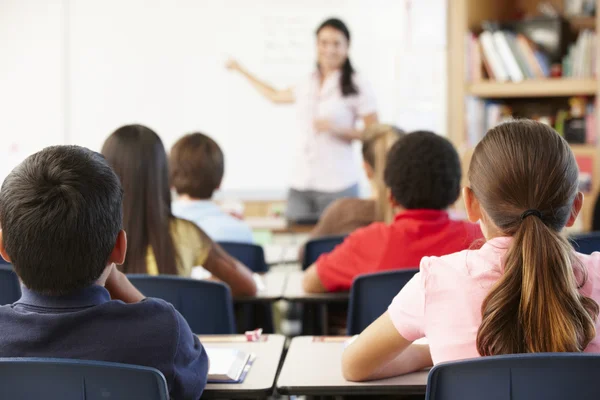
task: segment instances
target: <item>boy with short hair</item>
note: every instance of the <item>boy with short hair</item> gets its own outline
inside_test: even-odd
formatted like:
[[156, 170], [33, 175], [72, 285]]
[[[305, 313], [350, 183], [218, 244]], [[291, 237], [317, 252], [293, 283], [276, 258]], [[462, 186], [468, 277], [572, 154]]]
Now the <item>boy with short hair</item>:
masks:
[[211, 200], [214, 193], [220, 186], [224, 173], [224, 154], [216, 142], [208, 136], [201, 133], [191, 133], [178, 140], [172, 148], [169, 159], [169, 167], [172, 184], [180, 198], [172, 204], [173, 214], [178, 217], [192, 221], [208, 234], [215, 242], [226, 242], [253, 243], [252, 232], [249, 226], [242, 221], [233, 217], [222, 210]]
[[390, 191], [390, 200], [397, 213], [394, 221], [389, 225], [377, 222], [353, 232], [329, 254], [322, 255], [304, 274], [303, 285], [306, 292], [344, 291], [350, 289], [353, 279], [359, 275], [393, 269], [418, 268], [421, 258], [425, 256], [440, 256], [467, 249], [477, 240], [483, 237], [479, 226], [465, 221], [453, 221], [446, 210], [456, 201], [460, 193], [461, 167], [457, 152], [448, 140], [431, 132], [419, 131], [404, 136], [398, 140], [388, 153], [384, 176], [385, 182]]
[[164, 374], [172, 397], [179, 399], [199, 399], [207, 380], [208, 362], [206, 352], [181, 315], [168, 303], [162, 300], [143, 297], [116, 267], [124, 262], [127, 245], [126, 235], [122, 228], [122, 188], [117, 177], [101, 155], [79, 146], [53, 146], [45, 149], [27, 158], [7, 176], [0, 191], [0, 255], [12, 264], [21, 281], [22, 297], [12, 305], [0, 306], [0, 357], [51, 357], [107, 361], [155, 367]]

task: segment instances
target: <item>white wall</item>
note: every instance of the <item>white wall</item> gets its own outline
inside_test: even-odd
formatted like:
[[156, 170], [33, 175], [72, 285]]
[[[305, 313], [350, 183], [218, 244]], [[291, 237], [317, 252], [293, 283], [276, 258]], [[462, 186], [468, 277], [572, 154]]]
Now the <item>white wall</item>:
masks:
[[65, 5], [63, 1], [34, 1], [0, 0], [0, 180], [26, 155], [50, 145], [63, 143], [65, 139], [65, 17]]
[[257, 95], [242, 78], [225, 71], [223, 65], [228, 56], [234, 56], [262, 77], [280, 87], [290, 86], [307, 74], [314, 64], [314, 29], [325, 17], [338, 16], [347, 22], [353, 35], [351, 55], [356, 68], [365, 74], [374, 86], [378, 98], [380, 119], [407, 129], [427, 128], [445, 133], [445, 10], [439, 6], [444, 0], [199, 0], [54, 0], [0, 0], [0, 48], [2, 52], [0, 67], [0, 111], [10, 110], [10, 118], [0, 118], [3, 150], [12, 148], [6, 132], [19, 132], [13, 139], [19, 149], [16, 158], [49, 144], [58, 143], [76, 143], [98, 150], [107, 135], [120, 125], [133, 122], [143, 123], [155, 129], [169, 147], [183, 133], [200, 130], [216, 138], [225, 151], [227, 164], [224, 189], [283, 194], [287, 185], [296, 136], [293, 107], [271, 105]]

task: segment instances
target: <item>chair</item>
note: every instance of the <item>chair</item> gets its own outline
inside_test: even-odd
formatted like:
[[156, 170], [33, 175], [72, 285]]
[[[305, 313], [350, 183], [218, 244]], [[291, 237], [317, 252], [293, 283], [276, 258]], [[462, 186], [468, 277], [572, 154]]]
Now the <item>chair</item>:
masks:
[[0, 265], [0, 305], [12, 304], [20, 299], [21, 295], [20, 284], [18, 278], [16, 274], [13, 270], [11, 264], [7, 265]]
[[347, 235], [341, 235], [339, 236], [331, 236], [313, 239], [308, 241], [305, 245], [304, 259], [302, 265], [302, 269], [305, 270], [314, 263], [316, 262], [320, 255], [325, 254], [330, 252], [337, 246], [343, 242]]
[[129, 274], [128, 277], [132, 284], [146, 296], [160, 298], [172, 304], [182, 315], [188, 323], [192, 331], [196, 334], [235, 334], [235, 326], [231, 293], [229, 287], [222, 283], [192, 279], [166, 275], [154, 276], [143, 274]]
[[[267, 273], [270, 269], [265, 260], [264, 249], [260, 245], [235, 242], [217, 242], [227, 253], [241, 262], [255, 273]], [[243, 331], [256, 329], [256, 326], [261, 326], [265, 333], [275, 333], [272, 309], [270, 304], [243, 304], [241, 312], [242, 321], [238, 320], [238, 326], [241, 326]]]
[[600, 367], [600, 356], [594, 354], [572, 353], [539, 353], [496, 356], [439, 364], [430, 371], [428, 378], [426, 400], [473, 400], [477, 399], [496, 400], [557, 400], [562, 399], [595, 400], [600, 398], [600, 386], [596, 381]]
[[356, 278], [353, 282], [350, 295], [347, 330], [349, 336], [359, 334], [368, 326], [386, 311], [393, 299], [404, 286], [418, 271], [418, 269], [404, 269], [361, 275]]
[[256, 273], [264, 273], [268, 272], [269, 268], [265, 260], [264, 250], [261, 246], [254, 244], [230, 242], [217, 242], [227, 253], [241, 262]]
[[132, 399], [169, 400], [168, 388], [165, 378], [161, 372], [153, 368], [108, 362], [80, 360], [45, 358], [0, 358], [0, 383], [2, 398], [11, 399], [81, 400]]
[[570, 238], [570, 241], [573, 245], [574, 249], [578, 252], [585, 254], [590, 254], [595, 251], [600, 251], [600, 232], [593, 232], [591, 233], [576, 235]]

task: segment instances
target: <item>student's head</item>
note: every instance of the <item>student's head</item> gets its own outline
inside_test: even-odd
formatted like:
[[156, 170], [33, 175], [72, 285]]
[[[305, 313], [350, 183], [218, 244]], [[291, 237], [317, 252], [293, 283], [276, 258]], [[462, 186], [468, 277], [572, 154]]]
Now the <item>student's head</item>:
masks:
[[364, 131], [362, 139], [362, 147], [363, 165], [367, 176], [376, 192], [376, 200], [377, 204], [376, 215], [376, 220], [389, 222], [393, 216], [392, 209], [386, 195], [386, 188], [383, 175], [385, 168], [387, 152], [404, 132], [398, 128], [390, 125], [380, 124], [372, 124]]
[[598, 313], [598, 306], [594, 301], [579, 294], [578, 288], [586, 280], [585, 272], [575, 260], [573, 249], [560, 232], [566, 226], [572, 225], [582, 205], [582, 196], [578, 191], [578, 167], [569, 145], [551, 127], [527, 119], [503, 124], [491, 129], [475, 149], [469, 169], [470, 188], [464, 188], [466, 208], [471, 220], [481, 220], [482, 228], [487, 238], [498, 236], [512, 236], [512, 242], [503, 261], [504, 274], [493, 287], [482, 305], [482, 320], [477, 339], [478, 352], [483, 355], [536, 352], [581, 352], [596, 335], [594, 322]]
[[428, 131], [419, 131], [403, 135], [388, 152], [386, 167], [384, 174], [385, 183], [389, 187], [393, 205], [401, 209], [421, 209], [444, 210], [451, 206], [457, 199], [460, 193], [461, 169], [459, 157], [453, 145], [445, 138]]
[[4, 258], [11, 262], [24, 285], [31, 290], [48, 295], [65, 295], [88, 286], [98, 281], [107, 267], [115, 263], [122, 263], [125, 255], [126, 243], [122, 228], [122, 191], [118, 178], [102, 156], [85, 148], [74, 146], [56, 146], [47, 148], [30, 156], [14, 169], [5, 180], [0, 191], [0, 224], [2, 228], [0, 250]]
[[124, 191], [123, 220], [129, 241], [129, 251], [127, 259], [123, 266], [123, 270], [128, 273], [147, 273], [146, 257], [149, 247], [153, 251], [160, 273], [176, 274], [176, 255], [172, 238], [170, 234], [171, 210], [171, 196], [168, 175], [168, 166], [166, 153], [162, 141], [154, 131], [142, 125], [127, 125], [118, 129], [107, 138], [101, 151], [120, 179]]
[[180, 195], [186, 195], [194, 199], [210, 199], [219, 187], [223, 178], [224, 172], [224, 156], [218, 144], [211, 138], [201, 133], [191, 133], [178, 140], [172, 148], [170, 153], [169, 162], [171, 184]]
[[354, 70], [351, 64], [348, 53], [350, 42], [350, 32], [346, 25], [340, 20], [336, 18], [332, 18], [323, 22], [318, 28], [316, 32], [317, 40], [317, 62], [320, 69], [330, 71], [337, 70], [341, 70], [341, 76], [340, 81], [343, 96], [346, 96], [358, 93], [357, 89], [352, 80]]

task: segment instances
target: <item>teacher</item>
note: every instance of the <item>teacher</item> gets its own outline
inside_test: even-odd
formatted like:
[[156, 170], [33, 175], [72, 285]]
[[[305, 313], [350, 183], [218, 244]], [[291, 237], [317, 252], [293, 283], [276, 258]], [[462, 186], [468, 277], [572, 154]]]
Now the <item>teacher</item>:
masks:
[[294, 87], [283, 90], [276, 89], [256, 77], [234, 60], [228, 62], [227, 67], [242, 74], [264, 97], [277, 104], [296, 104], [297, 112], [297, 124], [302, 131], [302, 144], [297, 150], [295, 166], [288, 196], [287, 217], [290, 221], [303, 222], [316, 222], [323, 211], [334, 200], [345, 197], [358, 197], [359, 170], [352, 147], [352, 141], [361, 138], [362, 130], [357, 130], [357, 121], [362, 120], [364, 128], [378, 121], [373, 91], [361, 75], [355, 72], [349, 59], [350, 31], [340, 19], [328, 19], [320, 25], [316, 32], [317, 46], [317, 68], [303, 81]]

